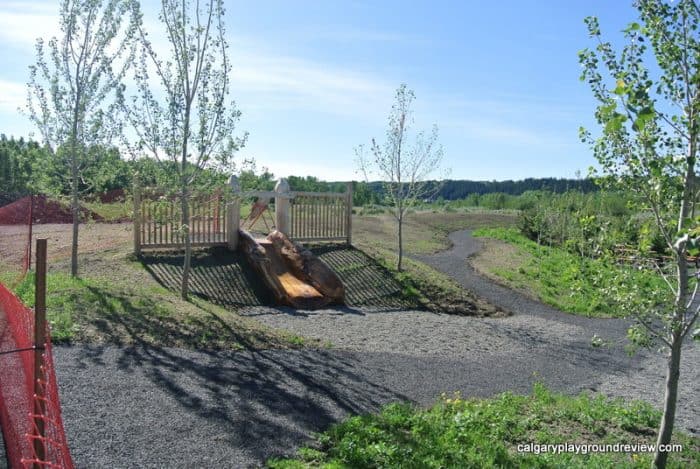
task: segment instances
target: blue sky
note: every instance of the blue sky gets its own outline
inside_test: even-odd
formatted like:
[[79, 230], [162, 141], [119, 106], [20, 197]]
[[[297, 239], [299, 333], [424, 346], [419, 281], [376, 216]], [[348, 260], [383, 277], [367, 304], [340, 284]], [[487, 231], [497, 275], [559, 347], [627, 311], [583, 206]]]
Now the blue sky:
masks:
[[[452, 179], [499, 180], [532, 177], [574, 177], [595, 163], [589, 149], [577, 139], [580, 124], [596, 131], [593, 115], [595, 103], [587, 86], [579, 80], [578, 50], [591, 45], [582, 19], [589, 15], [599, 16], [604, 35], [615, 38], [627, 23], [637, 18], [629, 0], [463, 1], [384, 1], [260, 0], [227, 2], [226, 22], [234, 67], [231, 90], [243, 114], [238, 128], [250, 133], [248, 144], [239, 154], [239, 159], [254, 157], [258, 167], [268, 167], [277, 176], [310, 175], [329, 180], [362, 179], [356, 171], [353, 148], [375, 137], [382, 141], [395, 90], [402, 82], [415, 91], [415, 131], [437, 124], [445, 154], [444, 161]], [[3, 53], [3, 65], [0, 69], [0, 133], [27, 137], [33, 130], [27, 118], [15, 110], [24, 103], [28, 66], [34, 62], [34, 38], [58, 34], [57, 2], [0, 1], [0, 43]], [[153, 1], [143, 1], [150, 35], [160, 34]]]

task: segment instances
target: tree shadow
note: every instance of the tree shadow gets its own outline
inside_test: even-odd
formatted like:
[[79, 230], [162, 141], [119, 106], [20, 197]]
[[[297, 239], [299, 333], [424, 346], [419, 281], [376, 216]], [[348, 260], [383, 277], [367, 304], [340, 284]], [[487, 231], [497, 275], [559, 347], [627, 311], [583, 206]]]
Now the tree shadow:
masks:
[[[131, 425], [142, 426], [150, 432], [154, 414], [165, 420], [173, 418], [168, 412], [174, 413], [178, 419], [185, 419], [198, 433], [211, 431], [211, 436], [216, 436], [216, 449], [208, 448], [201, 451], [228, 454], [238, 451], [262, 465], [269, 457], [289, 455], [298, 447], [308, 441], [315, 432], [323, 431], [346, 416], [378, 411], [387, 402], [410, 400], [406, 396], [391, 390], [380, 381], [369, 379], [363, 371], [363, 364], [359, 355], [341, 351], [315, 350], [276, 350], [233, 352], [191, 351], [141, 344], [121, 349], [93, 347], [79, 352], [76, 360], [86, 368], [85, 373], [95, 366], [116, 367], [113, 384], [119, 393], [131, 380], [119, 378], [123, 374], [143, 376], [146, 382], [139, 382], [139, 387], [149, 391], [143, 394], [152, 416], [144, 416], [137, 412], [127, 415]], [[154, 437], [175, 441], [184, 436], [177, 434], [178, 430], [160, 427], [154, 430]], [[192, 461], [199, 456], [193, 454], [163, 455], [162, 461]], [[180, 409], [161, 408], [161, 402], [175, 401]], [[115, 436], [129, 446], [129, 434]], [[154, 448], [134, 448], [137, 454]], [[104, 425], [120, 425], [110, 421], [107, 417]]]
[[338, 276], [344, 284], [346, 292], [346, 304], [351, 307], [367, 306], [375, 308], [394, 310], [413, 309], [424, 309], [423, 305], [415, 298], [406, 295], [401, 285], [397, 282], [392, 273], [363, 251], [349, 245], [318, 245], [309, 249], [331, 268]]
[[183, 317], [163, 308], [156, 300], [144, 296], [135, 298], [128, 293], [118, 293], [100, 287], [85, 285], [94, 304], [92, 306], [100, 311], [100, 315], [91, 321], [101, 341], [122, 346], [135, 344], [146, 346], [157, 344], [164, 346], [216, 349], [255, 349], [271, 340], [264, 330], [247, 327], [234, 328], [218, 315], [204, 307], [200, 307], [201, 315], [189, 315]]
[[[335, 309], [354, 314], [361, 314], [359, 307], [369, 307], [385, 310], [424, 309], [417, 299], [408, 297], [390, 272], [361, 250], [345, 245], [324, 245], [312, 247], [311, 251], [337, 274], [345, 287], [346, 295], [346, 305]], [[249, 306], [275, 306], [273, 298], [240, 252], [233, 252], [223, 248], [215, 248], [198, 252], [193, 255], [190, 282], [191, 293], [201, 298], [221, 306], [234, 309]], [[156, 280], [159, 284], [172, 291], [179, 291], [184, 257], [183, 253], [154, 253], [141, 256], [141, 261], [145, 268]]]
[[[205, 300], [221, 306], [232, 308], [246, 306], [269, 306], [275, 304], [272, 295], [261, 283], [240, 252], [233, 252], [223, 248], [213, 248], [208, 250], [194, 252], [191, 265], [190, 288], [191, 293]], [[180, 252], [172, 253], [155, 253], [142, 255], [140, 259], [144, 267], [161, 286], [173, 291], [180, 291], [184, 258], [184, 254]]]

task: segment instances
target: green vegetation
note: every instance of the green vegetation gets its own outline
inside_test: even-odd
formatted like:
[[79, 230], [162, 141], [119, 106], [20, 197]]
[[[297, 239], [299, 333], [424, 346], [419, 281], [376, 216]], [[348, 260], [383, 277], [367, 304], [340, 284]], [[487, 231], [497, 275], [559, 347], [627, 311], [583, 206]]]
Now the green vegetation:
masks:
[[[321, 434], [314, 447], [302, 448], [294, 460], [270, 460], [267, 467], [278, 469], [374, 467], [460, 467], [469, 468], [494, 467], [641, 468], [650, 466], [651, 453], [616, 453], [610, 452], [579, 454], [572, 452], [543, 452], [539, 454], [519, 452], [518, 445], [566, 444], [653, 444], [654, 427], [658, 424], [660, 414], [646, 403], [608, 400], [603, 397], [584, 394], [574, 397], [554, 393], [536, 383], [530, 396], [521, 396], [505, 393], [491, 399], [462, 399], [457, 395], [451, 398], [445, 396], [429, 410], [420, 410], [406, 404], [392, 404], [385, 407], [380, 414], [352, 417]], [[674, 454], [669, 466], [678, 468], [697, 467], [700, 463], [700, 438], [677, 433], [673, 442], [683, 445], [683, 452]]]
[[479, 316], [501, 314], [502, 312], [487, 302], [473, 295], [461, 287], [448, 276], [423, 263], [408, 258], [404, 259], [404, 269], [400, 272], [395, 270], [396, 262], [396, 255], [392, 250], [374, 249], [373, 257], [391, 274], [401, 287], [401, 293], [404, 298], [416, 301], [423, 307], [432, 311], [455, 314], [462, 314]]
[[404, 260], [404, 270], [398, 273], [395, 268], [397, 260], [395, 249], [395, 223], [390, 215], [385, 214], [368, 216], [358, 216], [354, 218], [354, 244], [381, 263], [396, 279], [402, 286], [403, 294], [416, 299], [425, 307], [431, 310], [460, 314], [481, 315], [489, 315], [498, 312], [493, 306], [475, 297], [447, 276], [426, 265], [411, 258], [411, 256], [429, 254], [449, 248], [450, 244], [448, 234], [453, 231], [470, 227], [495, 227], [512, 226], [517, 222], [514, 214], [464, 210], [455, 212], [421, 211], [413, 213], [407, 218], [404, 239], [407, 256]]
[[[607, 185], [635, 196], [640, 202], [637, 206], [654, 215], [653, 224], [663, 240], [660, 244], [671, 257], [672, 272], [665, 275], [658, 269], [672, 293], [661, 301], [630, 278], [613, 296], [623, 298], [623, 307], [635, 318], [639, 328], [628, 335], [635, 342], [649, 345], [658, 344], [667, 351], [665, 390], [662, 419], [658, 431], [657, 445], [668, 444], [674, 428], [683, 343], [696, 326], [700, 312], [694, 305], [698, 288], [698, 277], [687, 272], [694, 267], [687, 260], [688, 254], [700, 254], [700, 221], [697, 217], [697, 181], [698, 141], [700, 137], [700, 76], [700, 39], [696, 33], [700, 25], [700, 8], [696, 0], [665, 1], [661, 0], [641, 0], [634, 2], [638, 17], [622, 31], [624, 39], [611, 42], [603, 36], [598, 18], [592, 16], [585, 19], [591, 46], [580, 51], [578, 55], [582, 71], [580, 80], [587, 83], [596, 102], [595, 116], [599, 133], [595, 136], [583, 127], [578, 130], [581, 141], [589, 145]], [[653, 466], [662, 469], [667, 465], [668, 453], [656, 451]]]
[[130, 221], [133, 215], [133, 200], [123, 202], [103, 203], [98, 201], [94, 202], [83, 202], [81, 205], [87, 209], [95, 213], [104, 219], [105, 222], [114, 222], [128, 220]]
[[[160, 285], [142, 268], [140, 263], [130, 261], [123, 257], [110, 259], [109, 264], [98, 254], [88, 256], [93, 271], [88, 268], [82, 278], [76, 279], [64, 272], [50, 271], [47, 277], [47, 318], [51, 326], [52, 340], [57, 343], [66, 342], [128, 344], [140, 344], [162, 347], [166, 346], [202, 349], [256, 349], [276, 347], [302, 347], [310, 342], [290, 333], [269, 329], [252, 320], [198, 298], [188, 302], [182, 301], [171, 291]], [[15, 292], [26, 305], [34, 306], [34, 276], [31, 271], [15, 288]]]
[[[541, 300], [564, 311], [596, 317], [615, 317], [621, 315], [618, 301], [609, 292], [623, 288], [629, 276], [640, 289], [659, 298], [668, 293], [662, 279], [650, 272], [615, 265], [607, 258], [592, 259], [579, 256], [560, 248], [540, 245], [530, 240], [514, 229], [477, 229], [473, 235], [496, 239], [506, 242], [517, 248], [518, 257], [497, 248], [480, 256], [498, 256], [499, 252], [509, 256], [501, 265], [494, 266], [495, 262], [487, 263], [491, 273], [512, 287], [526, 290]], [[476, 259], [475, 264], [477, 268], [485, 264]]]
[[[491, 210], [512, 209], [521, 210], [533, 193], [557, 194], [571, 190], [582, 190], [588, 192], [598, 190], [591, 179], [573, 180], [547, 178], [529, 179], [519, 181], [496, 181], [488, 182], [461, 180], [447, 180], [441, 185], [437, 194], [437, 200], [423, 208], [443, 208], [448, 211], [466, 207], [477, 207]], [[70, 184], [65, 175], [66, 161], [65, 151], [51, 155], [49, 149], [34, 141], [0, 135], [0, 185], [6, 193], [43, 193], [51, 195], [65, 195], [70, 193]], [[86, 164], [79, 186], [81, 195], [99, 194], [116, 189], [130, 191], [134, 173], [138, 171], [143, 185], [164, 188], [177, 186], [176, 170], [171, 161], [158, 161], [148, 158], [124, 160], [116, 148], [92, 146], [85, 156]], [[254, 161], [243, 161], [240, 166], [239, 179], [243, 190], [271, 190], [275, 184], [275, 176], [265, 167], [258, 169]], [[381, 204], [386, 200], [382, 182], [360, 182], [353, 183], [354, 205], [359, 208], [368, 205], [380, 206], [380, 212], [388, 209]], [[312, 176], [290, 176], [288, 180], [292, 189], [297, 191], [344, 192], [345, 182], [326, 182]], [[193, 186], [197, 190], [224, 185], [229, 174], [211, 169], [205, 169]]]

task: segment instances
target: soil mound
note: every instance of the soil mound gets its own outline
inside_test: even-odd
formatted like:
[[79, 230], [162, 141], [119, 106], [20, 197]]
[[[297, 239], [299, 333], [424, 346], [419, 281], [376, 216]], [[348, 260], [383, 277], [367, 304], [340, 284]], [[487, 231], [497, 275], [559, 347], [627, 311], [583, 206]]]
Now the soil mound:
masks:
[[[28, 224], [31, 212], [33, 224], [72, 223], [72, 215], [69, 207], [55, 200], [50, 199], [44, 195], [24, 197], [0, 208], [0, 225], [15, 225]], [[81, 220], [85, 221], [89, 220], [98, 221], [104, 220], [101, 216], [85, 208], [81, 207]]]

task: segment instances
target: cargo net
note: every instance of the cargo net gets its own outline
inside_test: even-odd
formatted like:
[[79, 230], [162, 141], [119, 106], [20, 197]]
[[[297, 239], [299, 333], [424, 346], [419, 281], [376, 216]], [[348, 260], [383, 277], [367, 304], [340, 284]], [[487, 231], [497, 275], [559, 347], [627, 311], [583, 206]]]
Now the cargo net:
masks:
[[0, 377], [0, 425], [3, 435], [6, 457], [10, 468], [36, 467], [53, 468], [73, 468], [62, 422], [57, 380], [55, 375], [49, 329], [47, 325], [46, 341], [42, 355], [43, 361], [36, 388], [34, 378], [34, 361], [35, 351], [33, 347], [34, 327], [34, 312], [23, 304], [0, 282]]

